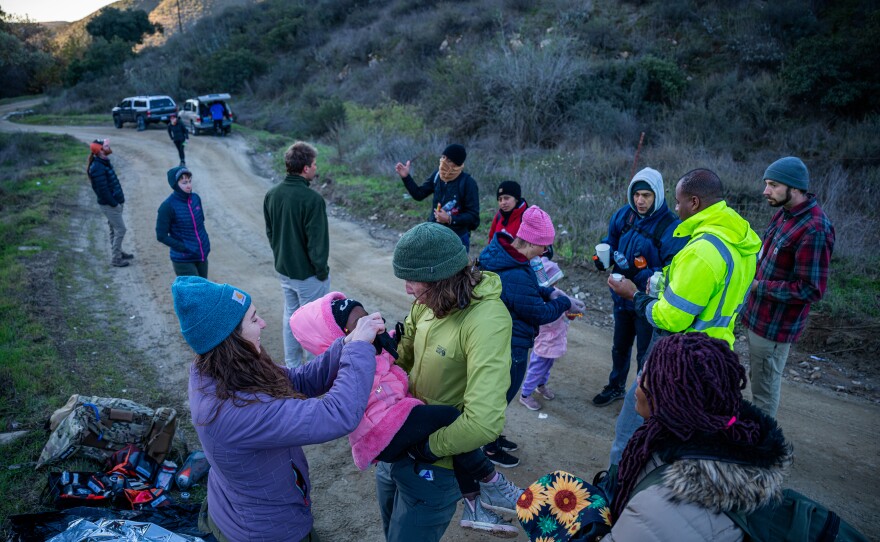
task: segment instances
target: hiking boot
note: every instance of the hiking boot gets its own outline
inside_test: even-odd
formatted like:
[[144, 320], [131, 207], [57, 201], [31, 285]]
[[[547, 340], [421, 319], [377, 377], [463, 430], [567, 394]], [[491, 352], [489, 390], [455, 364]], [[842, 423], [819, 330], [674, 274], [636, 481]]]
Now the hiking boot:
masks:
[[548, 400], [552, 400], [556, 397], [554, 392], [546, 385], [541, 385], [536, 388], [536, 390], [544, 399]]
[[134, 255], [127, 253], [123, 251], [122, 253], [121, 251], [121, 259], [126, 260], [130, 260], [134, 259]]
[[532, 395], [526, 396], [520, 395], [519, 402], [523, 405], [529, 410], [536, 411], [541, 409], [541, 405]]
[[509, 521], [505, 520], [493, 511], [483, 506], [481, 502], [481, 496], [477, 495], [472, 504], [465, 498], [460, 526], [463, 528], [486, 532], [494, 536], [505, 538], [516, 538], [520, 530]]
[[614, 401], [623, 399], [625, 395], [625, 391], [621, 388], [609, 386], [605, 386], [602, 391], [592, 399], [592, 403], [596, 406], [603, 407], [609, 405]]
[[481, 491], [480, 495], [482, 506], [498, 513], [516, 514], [516, 503], [523, 491], [504, 477], [502, 473], [497, 473], [497, 479], [493, 482], [480, 482], [480, 487]]
[[505, 435], [501, 434], [496, 440], [496, 444], [501, 448], [499, 449], [509, 452], [515, 451], [518, 449], [518, 445], [514, 442], [507, 439]]
[[126, 267], [130, 265], [130, 261], [120, 258], [118, 259], [113, 259], [111, 263], [112, 266], [117, 267]]
[[519, 463], [519, 459], [503, 450], [504, 449], [499, 449], [493, 450], [487, 446], [483, 448], [484, 453], [491, 462], [497, 466], [507, 468], [511, 468], [517, 466]]

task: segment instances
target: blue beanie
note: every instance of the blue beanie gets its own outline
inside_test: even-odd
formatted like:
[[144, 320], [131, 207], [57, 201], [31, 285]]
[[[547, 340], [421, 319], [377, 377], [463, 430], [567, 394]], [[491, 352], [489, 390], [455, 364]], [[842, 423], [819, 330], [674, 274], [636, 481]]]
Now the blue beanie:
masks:
[[179, 276], [171, 287], [175, 311], [180, 323], [181, 332], [184, 338], [197, 354], [203, 354], [214, 348], [229, 336], [239, 325], [251, 304], [251, 298], [247, 293], [228, 284], [217, 284], [197, 276]]
[[779, 159], [770, 165], [765, 171], [763, 178], [765, 180], [769, 179], [786, 185], [790, 187], [806, 191], [809, 187], [809, 176], [807, 168], [803, 161], [799, 158], [790, 156]]

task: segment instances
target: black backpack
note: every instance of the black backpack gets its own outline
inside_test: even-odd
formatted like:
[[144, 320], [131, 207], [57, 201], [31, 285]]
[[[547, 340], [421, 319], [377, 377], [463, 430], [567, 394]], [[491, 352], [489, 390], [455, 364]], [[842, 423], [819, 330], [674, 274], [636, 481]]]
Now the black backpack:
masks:
[[[724, 512], [730, 519], [743, 530], [745, 542], [868, 542], [867, 538], [839, 517], [835, 512], [792, 489], [784, 489], [782, 503], [762, 507], [748, 514], [737, 512]], [[651, 486], [660, 484], [664, 473], [670, 465], [666, 464], [655, 469], [646, 475], [633, 490], [633, 495]]]

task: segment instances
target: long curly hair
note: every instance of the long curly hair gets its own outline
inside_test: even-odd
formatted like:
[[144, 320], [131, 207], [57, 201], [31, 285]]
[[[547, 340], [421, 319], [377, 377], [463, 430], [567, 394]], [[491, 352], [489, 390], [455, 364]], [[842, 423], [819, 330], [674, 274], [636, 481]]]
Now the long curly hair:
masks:
[[428, 287], [418, 300], [430, 308], [436, 318], [441, 319], [457, 310], [462, 310], [468, 307], [472, 300], [480, 300], [480, 296], [474, 294], [475, 287], [482, 279], [482, 272], [472, 263], [450, 277], [436, 282], [428, 283]]
[[[217, 418], [222, 407], [229, 401], [235, 408], [262, 401], [257, 395], [266, 396], [277, 399], [303, 399], [308, 398], [293, 388], [286, 370], [274, 362], [264, 349], [257, 351], [255, 346], [241, 335], [241, 324], [231, 334], [213, 349], [203, 354], [197, 354], [194, 363], [199, 374], [213, 380], [215, 384], [214, 395], [218, 398], [217, 406], [212, 416], [204, 425], [211, 423]], [[243, 394], [253, 396], [244, 398]]]
[[746, 372], [727, 342], [695, 332], [672, 335], [657, 341], [644, 366], [640, 383], [648, 402], [651, 414], [628, 442], [619, 465], [619, 488], [612, 504], [613, 517], [619, 518], [627, 503], [636, 484], [638, 476], [652, 455], [663, 442], [685, 442], [698, 435], [711, 437], [739, 443], [754, 444], [760, 440], [760, 426], [756, 421], [739, 419], [743, 401], [742, 392], [747, 382]]

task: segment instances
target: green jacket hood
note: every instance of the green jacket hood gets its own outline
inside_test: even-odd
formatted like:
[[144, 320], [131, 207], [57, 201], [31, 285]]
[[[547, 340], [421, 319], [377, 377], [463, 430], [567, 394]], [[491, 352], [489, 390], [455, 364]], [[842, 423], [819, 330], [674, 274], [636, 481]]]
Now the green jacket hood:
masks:
[[485, 271], [482, 272], [483, 279], [476, 285], [473, 293], [481, 299], [474, 299], [471, 303], [476, 304], [487, 300], [496, 299], [500, 299], [502, 290], [502, 283], [500, 278], [496, 273]]
[[677, 227], [674, 233], [674, 237], [694, 237], [704, 233], [711, 233], [734, 248], [744, 257], [758, 253], [762, 245], [760, 237], [753, 231], [748, 222], [735, 211], [729, 207], [725, 201], [721, 201], [707, 208], [684, 221]]

